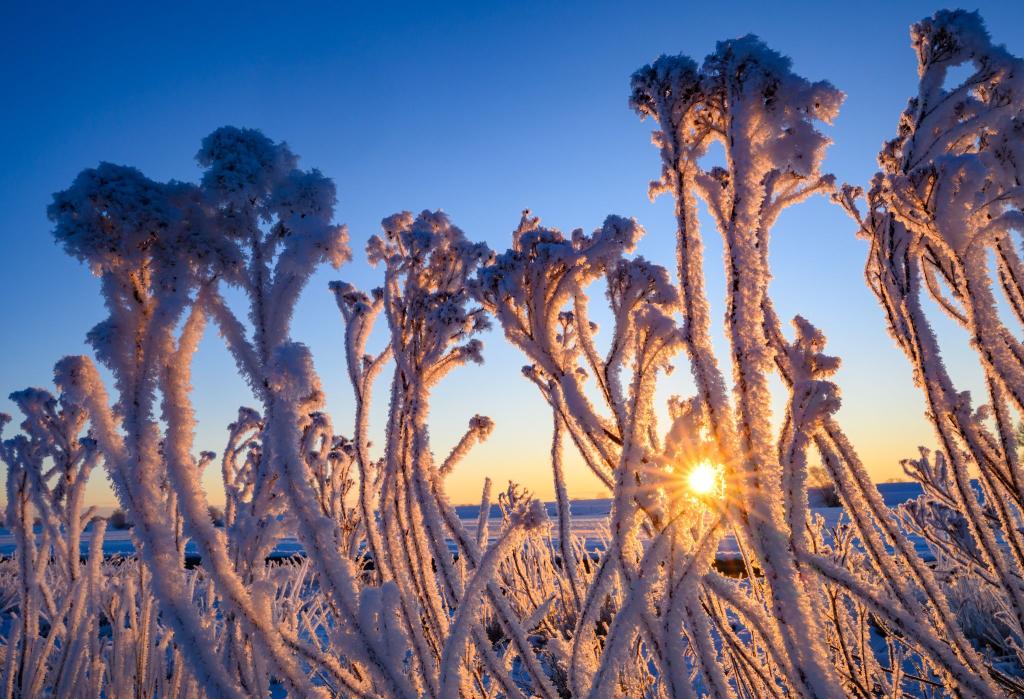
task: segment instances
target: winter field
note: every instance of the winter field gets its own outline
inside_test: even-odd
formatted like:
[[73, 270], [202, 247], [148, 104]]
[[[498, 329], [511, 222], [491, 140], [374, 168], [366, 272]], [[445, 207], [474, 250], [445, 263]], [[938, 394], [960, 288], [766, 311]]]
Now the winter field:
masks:
[[[609, 536], [608, 526], [612, 503], [611, 499], [572, 500], [570, 535], [583, 543], [585, 549], [592, 552], [601, 552], [606, 548]], [[103, 540], [103, 553], [104, 557], [133, 556], [135, 552], [131, 530], [106, 528]], [[893, 508], [923, 493], [918, 483], [885, 483], [877, 486], [886, 506]], [[820, 494], [812, 493], [810, 498], [812, 516], [820, 515], [824, 520], [826, 529], [833, 531], [840, 523], [849, 524], [849, 518], [843, 516], [843, 507], [826, 507]], [[305, 556], [306, 552], [299, 537], [291, 534], [278, 539], [267, 558], [284, 559], [296, 555]], [[741, 557], [734, 537], [726, 536], [720, 540], [715, 559], [721, 563], [733, 562]], [[454, 510], [465, 528], [475, 527], [479, 519], [480, 506], [456, 506]], [[12, 557], [17, 549], [15, 535], [9, 530], [0, 527], [0, 557]], [[921, 537], [909, 536], [923, 561], [933, 561], [934, 557], [925, 541]], [[499, 507], [495, 505], [490, 507], [489, 531], [501, 531], [502, 515]], [[93, 527], [87, 526], [83, 532], [80, 544], [80, 556], [88, 556]], [[199, 559], [199, 547], [193, 542], [187, 542], [184, 548], [186, 559]], [[544, 504], [552, 524], [557, 523], [557, 503], [550, 502]], [[446, 543], [453, 556], [458, 554], [458, 546], [454, 540], [448, 539]], [[552, 547], [556, 549], [559, 545], [556, 538], [552, 538]], [[492, 544], [497, 540], [492, 535], [487, 543]], [[41, 525], [36, 525], [35, 532], [41, 532]]]
[[[918, 86], [876, 158], [878, 170], [869, 182], [844, 183], [823, 169], [845, 95], [834, 84], [798, 76], [791, 61], [754, 35], [721, 41], [704, 60], [665, 54], [636, 70], [622, 88], [630, 109], [653, 128], [651, 196], [672, 201], [674, 234], [654, 236], [669, 267], [636, 252], [648, 233], [636, 218], [611, 214], [593, 231], [549, 228], [527, 209], [497, 249], [472, 237], [441, 209], [389, 214], [361, 251], [352, 248], [333, 180], [260, 130], [223, 125], [198, 144], [198, 181], [154, 180], [133, 167], [105, 162], [83, 170], [54, 196], [46, 212], [58, 247], [92, 273], [106, 313], [87, 334], [88, 353], [65, 356], [54, 365], [52, 386], [11, 392], [18, 417], [0, 415], [6, 494], [0, 545], [0, 697], [426, 697], [430, 699], [988, 697], [1024, 695], [1024, 61], [991, 40], [979, 13], [942, 10], [909, 28]], [[877, 484], [843, 423], [839, 363], [812, 319], [779, 317], [771, 281], [794, 271], [771, 254], [778, 217], [814, 198], [835, 208], [864, 244], [864, 280], [921, 398], [932, 441], [901, 462], [907, 483]], [[487, 357], [484, 336], [522, 359], [522, 380], [544, 405], [544, 477], [555, 498], [542, 503], [531, 483], [483, 484], [478, 507], [453, 505], [457, 468], [495, 431], [494, 419], [472, 414], [450, 448], [440, 449], [430, 401]], [[313, 272], [329, 266], [339, 277], [315, 292], [333, 302], [352, 410], [331, 412], [311, 350], [291, 322]], [[250, 393], [215, 453], [199, 445], [197, 395], [220, 387], [194, 380], [195, 357], [209, 327]], [[980, 389], [952, 370], [936, 318], [963, 330]], [[130, 529], [116, 529], [89, 502], [88, 484], [107, 482]], [[566, 476], [569, 459], [578, 460], [609, 498], [581, 501]], [[704, 243], [720, 237], [724, 286], [708, 284]], [[373, 267], [381, 284], [365, 289], [345, 279], [357, 263]], [[693, 379], [690, 395], [663, 391], [673, 371]]]

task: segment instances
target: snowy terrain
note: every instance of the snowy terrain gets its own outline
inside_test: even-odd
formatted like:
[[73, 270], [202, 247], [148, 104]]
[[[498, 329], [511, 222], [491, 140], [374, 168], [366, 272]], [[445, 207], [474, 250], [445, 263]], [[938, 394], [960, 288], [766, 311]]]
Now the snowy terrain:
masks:
[[[572, 500], [572, 536], [584, 539], [587, 549], [600, 550], [606, 546], [608, 535], [608, 520], [612, 500], [607, 499]], [[887, 506], [893, 507], [920, 495], [923, 491], [918, 483], [879, 483], [878, 488]], [[103, 551], [106, 556], [128, 556], [134, 553], [130, 530], [117, 530], [108, 528], [105, 534]], [[279, 558], [306, 553], [296, 536], [283, 536], [278, 541], [270, 557]], [[841, 507], [826, 507], [815, 505], [812, 497], [812, 511], [823, 517], [827, 528], [834, 528], [842, 519], [843, 511]], [[731, 560], [739, 557], [734, 538], [728, 535], [720, 542], [717, 555], [719, 560]], [[479, 515], [479, 506], [465, 505], [454, 508], [467, 527], [475, 526]], [[15, 539], [8, 530], [0, 528], [0, 556], [11, 556], [15, 550]], [[491, 509], [491, 531], [501, 531], [501, 512], [496, 504]], [[911, 537], [922, 558], [929, 560], [931, 555], [926, 543], [918, 537]], [[88, 527], [80, 545], [81, 555], [87, 555], [90, 539]], [[185, 549], [187, 557], [197, 558], [200, 554], [195, 544], [190, 542]], [[557, 503], [545, 503], [548, 514], [554, 521], [557, 516]], [[453, 542], [448, 542], [453, 554], [456, 550]]]

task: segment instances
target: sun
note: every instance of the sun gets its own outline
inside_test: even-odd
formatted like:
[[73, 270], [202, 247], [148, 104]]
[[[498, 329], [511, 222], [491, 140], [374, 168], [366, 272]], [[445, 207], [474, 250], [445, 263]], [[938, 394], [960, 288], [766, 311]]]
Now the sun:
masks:
[[698, 496], [714, 495], [721, 487], [721, 467], [706, 460], [698, 463], [689, 471], [686, 477], [687, 488]]

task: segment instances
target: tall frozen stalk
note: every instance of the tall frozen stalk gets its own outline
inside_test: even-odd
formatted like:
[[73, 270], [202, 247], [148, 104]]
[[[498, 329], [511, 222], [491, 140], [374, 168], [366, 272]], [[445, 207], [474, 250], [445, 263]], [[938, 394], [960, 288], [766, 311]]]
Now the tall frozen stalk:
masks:
[[[931, 542], [943, 560], [959, 563], [958, 568], [940, 568], [947, 581], [964, 579], [1001, 601], [1001, 617], [1018, 645], [1024, 631], [1024, 543], [1020, 531], [1024, 487], [1014, 420], [1024, 406], [1024, 355], [1019, 334], [1024, 292], [1018, 235], [1024, 230], [1024, 119], [1024, 62], [990, 40], [978, 14], [961, 11], [942, 11], [910, 28], [918, 63], [919, 89], [901, 116], [896, 137], [885, 144], [879, 156], [880, 169], [867, 192], [847, 185], [835, 197], [858, 222], [862, 236], [870, 242], [866, 280], [886, 311], [889, 332], [913, 365], [915, 381], [923, 393], [940, 451], [906, 463], [908, 472], [924, 484], [925, 496], [918, 508], [907, 513], [911, 526]], [[970, 393], [959, 388], [942, 358], [943, 342], [929, 321], [927, 299], [966, 332], [983, 373], [987, 404], [974, 406]], [[952, 526], [964, 525], [967, 536], [948, 538], [941, 510], [955, 514]], [[975, 472], [981, 498], [971, 484]]]

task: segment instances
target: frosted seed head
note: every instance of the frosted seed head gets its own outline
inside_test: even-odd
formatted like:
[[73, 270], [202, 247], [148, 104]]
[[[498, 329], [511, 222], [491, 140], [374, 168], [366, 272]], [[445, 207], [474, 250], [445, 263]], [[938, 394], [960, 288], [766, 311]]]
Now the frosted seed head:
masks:
[[99, 271], [142, 264], [150, 248], [177, 223], [177, 213], [170, 204], [167, 187], [147, 178], [138, 169], [101, 162], [97, 167], [82, 170], [68, 189], [53, 195], [53, 202], [48, 209], [49, 218], [56, 224], [52, 234], [68, 253]]
[[631, 93], [628, 104], [642, 119], [651, 116], [657, 118], [670, 115], [661, 113], [667, 107], [676, 118], [674, 123], [678, 125], [678, 116], [685, 107], [700, 94], [700, 82], [696, 63], [688, 57], [681, 55], [670, 56], [661, 55], [653, 62], [635, 71], [630, 80]]
[[72, 401], [81, 404], [88, 398], [99, 379], [96, 369], [88, 358], [82, 355], [67, 356], [58, 361], [54, 368], [54, 383], [62, 393], [68, 396]]
[[296, 167], [298, 160], [285, 143], [275, 143], [258, 130], [226, 126], [217, 129], [205, 138], [196, 157], [197, 162], [206, 169], [202, 179], [202, 186], [224, 201], [238, 208], [246, 207], [270, 194], [275, 185]]
[[928, 67], [940, 64], [957, 65], [980, 56], [991, 49], [990, 37], [978, 12], [970, 12], [962, 10], [940, 10], [932, 16], [912, 25], [910, 29], [911, 43], [919, 58], [919, 78]]
[[482, 441], [488, 438], [494, 428], [494, 422], [490, 417], [481, 415], [474, 415], [469, 422], [469, 428], [477, 433], [478, 439]]
[[271, 211], [277, 214], [282, 221], [293, 221], [297, 223], [306, 218], [330, 221], [333, 216], [336, 197], [336, 188], [333, 181], [315, 168], [309, 171], [292, 170], [273, 190], [270, 194], [268, 205]]

